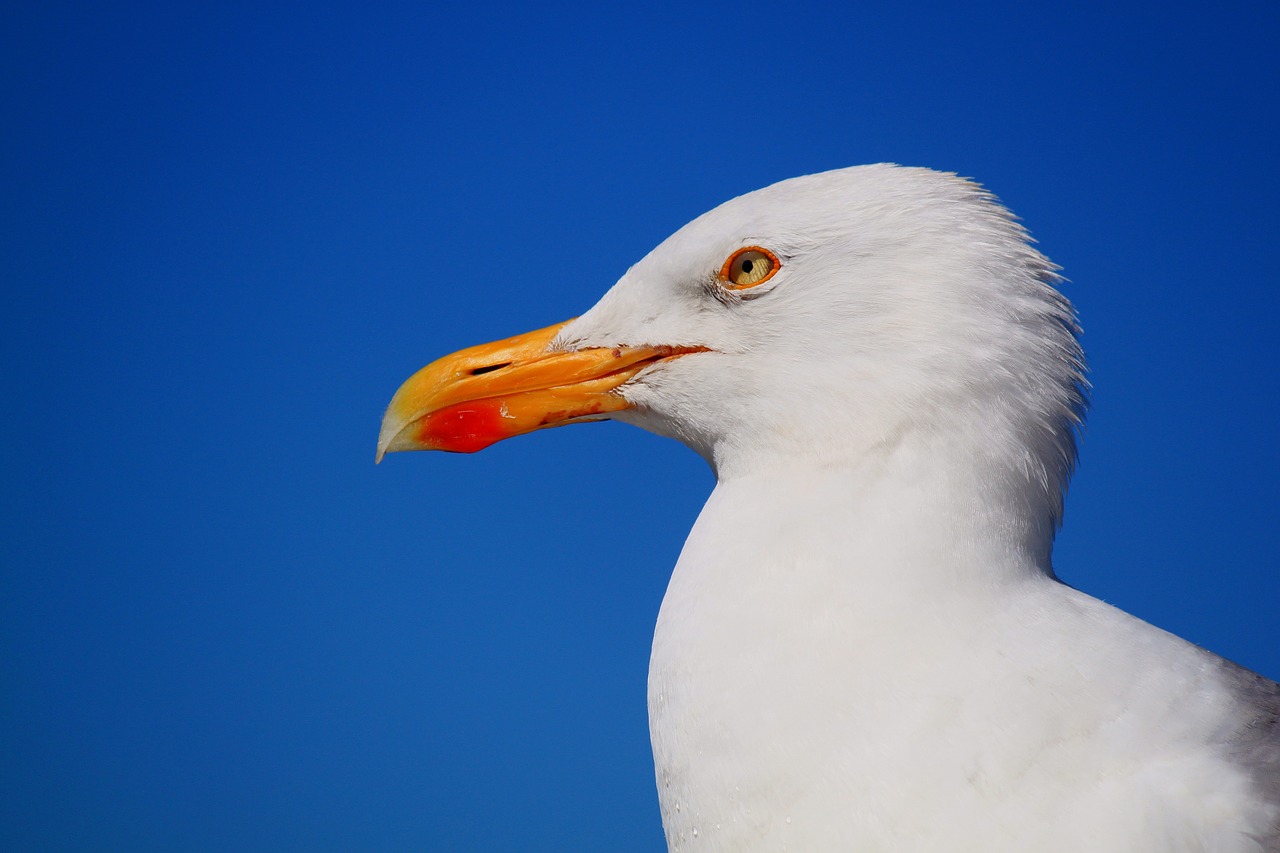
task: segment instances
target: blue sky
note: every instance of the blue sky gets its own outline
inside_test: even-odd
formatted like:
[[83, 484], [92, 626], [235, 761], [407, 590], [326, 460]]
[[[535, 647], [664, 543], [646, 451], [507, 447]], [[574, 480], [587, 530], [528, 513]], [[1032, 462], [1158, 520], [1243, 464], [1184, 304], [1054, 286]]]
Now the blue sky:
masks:
[[683, 447], [615, 423], [546, 431], [468, 457], [418, 453], [371, 464], [382, 407], [408, 373], [442, 353], [580, 314], [633, 262], [690, 218], [730, 197], [797, 174], [883, 159], [955, 171], [982, 181], [1018, 213], [1064, 272], [1084, 325], [1096, 400], [1055, 561], [1063, 579], [1274, 678], [1280, 677], [1275, 506], [1279, 295], [1273, 256], [1280, 213], [1275, 5], [1068, 7], [1051, 4], [752, 5], [572, 7], [398, 4], [106, 4], [96, 8], [48, 3], [11, 10], [0, 44], [3, 73], [3, 429], [0, 597], [0, 848], [32, 850], [663, 850], [647, 735], [644, 687], [649, 639], [669, 570], [713, 479]]

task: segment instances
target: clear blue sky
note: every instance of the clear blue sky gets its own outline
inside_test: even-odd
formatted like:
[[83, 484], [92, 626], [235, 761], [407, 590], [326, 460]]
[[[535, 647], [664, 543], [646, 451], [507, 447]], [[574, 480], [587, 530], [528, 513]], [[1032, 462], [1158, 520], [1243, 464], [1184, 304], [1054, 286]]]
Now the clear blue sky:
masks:
[[3, 433], [0, 609], [0, 848], [30, 850], [199, 850], [662, 851], [648, 742], [644, 688], [651, 627], [684, 534], [713, 483], [700, 460], [680, 446], [615, 423], [546, 431], [470, 457], [418, 453], [371, 464], [381, 411], [402, 378], [437, 355], [581, 313], [633, 262], [686, 220], [730, 197], [797, 174], [883, 159], [956, 171], [984, 182], [1018, 213], [1069, 277], [1092, 363], [1096, 401], [1055, 562], [1063, 579], [1274, 678], [1280, 675], [1276, 498], [1280, 290], [1274, 253], [1280, 217], [1277, 5], [1013, 4], [784, 5], [504, 7], [476, 2], [445, 10], [428, 4], [24, 4], [7, 12], [2, 42]]

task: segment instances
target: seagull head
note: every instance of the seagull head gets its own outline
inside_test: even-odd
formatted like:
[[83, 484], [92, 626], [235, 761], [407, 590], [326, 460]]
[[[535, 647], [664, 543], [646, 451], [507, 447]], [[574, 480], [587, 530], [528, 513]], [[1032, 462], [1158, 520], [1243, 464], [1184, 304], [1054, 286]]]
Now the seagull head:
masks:
[[1075, 433], [1084, 409], [1084, 366], [1072, 307], [1058, 291], [1056, 267], [1031, 246], [1025, 230], [980, 186], [951, 174], [880, 163], [790, 179], [731, 200], [685, 225], [627, 271], [596, 305], [573, 321], [449, 355], [420, 370], [397, 391], [384, 417], [377, 454], [403, 450], [476, 451], [504, 438], [550, 426], [612, 418], [676, 438], [704, 456], [722, 479], [780, 466], [846, 464], [891, 451], [905, 440], [945, 445], [956, 453], [987, 453], [1041, 488], [1057, 508], [1075, 456]]

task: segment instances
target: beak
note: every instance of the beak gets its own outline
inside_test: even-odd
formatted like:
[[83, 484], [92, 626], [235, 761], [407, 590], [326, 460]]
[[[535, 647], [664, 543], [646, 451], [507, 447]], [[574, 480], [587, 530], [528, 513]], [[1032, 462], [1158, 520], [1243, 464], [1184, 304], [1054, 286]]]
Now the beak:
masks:
[[440, 450], [471, 453], [503, 439], [543, 428], [574, 422], [608, 419], [611, 413], [631, 407], [616, 389], [648, 366], [705, 348], [660, 346], [597, 348], [551, 352], [546, 349], [567, 322], [507, 339], [465, 349], [431, 363], [410, 377], [395, 393], [384, 416], [377, 447], [376, 462], [388, 452], [415, 450]]

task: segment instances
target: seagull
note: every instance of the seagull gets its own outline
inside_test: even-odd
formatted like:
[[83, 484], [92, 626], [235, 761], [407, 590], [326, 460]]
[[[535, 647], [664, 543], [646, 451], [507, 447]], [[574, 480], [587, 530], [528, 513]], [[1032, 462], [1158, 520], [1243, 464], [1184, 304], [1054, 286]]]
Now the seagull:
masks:
[[444, 357], [416, 373], [396, 392], [384, 417], [376, 453], [428, 449], [469, 453], [532, 430], [600, 419], [620, 420], [685, 443], [709, 462], [717, 481], [678, 558], [657, 618], [648, 679], [649, 722], [663, 825], [670, 851], [983, 851], [1090, 853], [1280, 851], [1280, 686], [1060, 582], [1050, 560], [1087, 401], [1086, 370], [1074, 308], [1058, 290], [1059, 272], [991, 192], [954, 174], [879, 163], [793, 178], [731, 200], [687, 224], [627, 271], [594, 307], [574, 320]]

